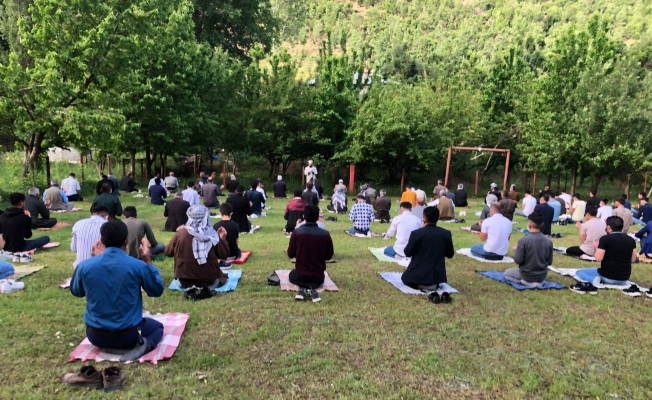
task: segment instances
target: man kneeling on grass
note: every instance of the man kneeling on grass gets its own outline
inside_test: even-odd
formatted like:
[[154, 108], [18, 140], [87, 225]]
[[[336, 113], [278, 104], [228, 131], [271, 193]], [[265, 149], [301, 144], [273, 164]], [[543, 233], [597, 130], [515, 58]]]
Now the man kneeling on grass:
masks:
[[319, 215], [319, 207], [313, 205], [305, 206], [304, 215], [305, 224], [295, 229], [292, 233], [287, 251], [289, 258], [296, 258], [295, 268], [289, 272], [289, 281], [299, 287], [294, 299], [303, 300], [306, 296], [306, 288], [314, 303], [322, 300], [316, 289], [324, 283], [326, 264], [326, 260], [333, 259], [334, 251], [332, 239], [328, 231], [318, 227], [317, 222]]
[[163, 335], [163, 324], [151, 318], [143, 318], [143, 309], [141, 288], [151, 297], [159, 297], [163, 294], [164, 286], [158, 270], [151, 262], [149, 248], [141, 245], [141, 260], [128, 256], [125, 252], [128, 239], [128, 228], [122, 221], [113, 220], [105, 223], [100, 228], [101, 240], [93, 246], [92, 258], [82, 262], [76, 268], [71, 281], [70, 291], [75, 297], [87, 297], [86, 309], [84, 316], [87, 337], [92, 344], [110, 353], [123, 354], [121, 361], [134, 360], [156, 347]]
[[[578, 282], [569, 289], [580, 294], [586, 293], [597, 294], [596, 284], [626, 285], [631, 273], [631, 263], [636, 261], [637, 257], [636, 243], [634, 239], [623, 233], [624, 224], [622, 218], [615, 216], [607, 218], [606, 225], [607, 234], [599, 238], [599, 241], [593, 241], [592, 245], [595, 250], [594, 256], [597, 261], [601, 262], [600, 268], [591, 268], [579, 269], [575, 275], [587, 283]], [[641, 295], [639, 289], [635, 284], [622, 292], [636, 298]], [[652, 290], [648, 292], [648, 296], [652, 296]]]
[[520, 267], [507, 269], [504, 273], [504, 278], [509, 281], [524, 285], [530, 287], [537, 287], [543, 284], [547, 275], [548, 266], [552, 265], [553, 257], [553, 245], [550, 239], [541, 233], [541, 228], [544, 223], [544, 218], [540, 213], [534, 212], [528, 216], [528, 229], [530, 233], [519, 240], [517, 246], [514, 247], [514, 260]]
[[[430, 206], [423, 209], [423, 221], [424, 227], [411, 232], [408, 243], [404, 250], [405, 257], [412, 257], [409, 265], [401, 277], [404, 284], [415, 289], [435, 291], [431, 296], [431, 301], [440, 302], [439, 296], [435, 292], [440, 284], [447, 282], [445, 262], [445, 258], [452, 258], [455, 252], [451, 232], [436, 225], [439, 218], [439, 211], [436, 207]], [[450, 296], [444, 292], [441, 301], [450, 302]]]

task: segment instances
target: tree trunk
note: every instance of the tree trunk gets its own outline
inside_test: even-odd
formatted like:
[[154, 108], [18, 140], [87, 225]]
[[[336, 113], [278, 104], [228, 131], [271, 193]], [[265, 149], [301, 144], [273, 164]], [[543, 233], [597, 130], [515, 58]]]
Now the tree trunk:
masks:
[[577, 172], [577, 167], [573, 165], [572, 170], [571, 184], [570, 193], [573, 194], [574, 194], [576, 190]]
[[627, 182], [624, 191], [628, 198], [629, 198], [630, 189], [631, 185], [631, 174], [627, 174]]
[[547, 186], [550, 187], [552, 186], [552, 174], [548, 174], [547, 177]]
[[45, 158], [46, 168], [46, 174], [47, 182], [45, 187], [49, 187], [51, 180], [51, 172], [50, 165], [49, 154], [46, 154], [46, 160]]
[[595, 178], [594, 185], [592, 189], [596, 191], [596, 193], [601, 182], [602, 174], [603, 173], [599, 172], [597, 174], [596, 172]]
[[136, 151], [134, 150], [130, 150], [130, 157], [131, 171], [134, 175], [135, 177], [136, 165]]
[[149, 147], [146, 147], [145, 152], [145, 161], [146, 167], [145, 176], [146, 180], [152, 179], [151, 178], [151, 165], [152, 161], [151, 160], [151, 156]]
[[585, 177], [583, 174], [580, 178], [580, 182], [579, 185], [580, 187], [584, 187], [584, 183]]
[[160, 153], [161, 167], [161, 172], [160, 172], [162, 177], [165, 177], [167, 173], [167, 162], [166, 164], [167, 155], [161, 154]]
[[558, 194], [560, 193], [561, 183], [561, 173], [558, 173], [557, 178], [556, 193]]

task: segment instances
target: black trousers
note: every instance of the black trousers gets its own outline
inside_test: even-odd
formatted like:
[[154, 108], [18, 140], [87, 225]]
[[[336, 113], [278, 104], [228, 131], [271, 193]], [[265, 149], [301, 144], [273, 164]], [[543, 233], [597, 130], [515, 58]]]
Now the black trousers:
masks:
[[67, 196], [69, 201], [83, 201], [83, 198], [78, 194], [73, 194], [75, 195], [71, 195]]
[[56, 225], [57, 221], [58, 220], [54, 218], [50, 218], [48, 219], [37, 219], [36, 221], [32, 220], [32, 229], [45, 228], [51, 228]]
[[300, 276], [296, 273], [296, 269], [292, 269], [289, 274], [289, 281], [294, 284], [302, 288], [316, 289], [324, 283], [324, 277], [308, 277]]
[[586, 254], [585, 252], [581, 250], [579, 246], [574, 246], [566, 249], [566, 254], [570, 256], [580, 257], [581, 256]]

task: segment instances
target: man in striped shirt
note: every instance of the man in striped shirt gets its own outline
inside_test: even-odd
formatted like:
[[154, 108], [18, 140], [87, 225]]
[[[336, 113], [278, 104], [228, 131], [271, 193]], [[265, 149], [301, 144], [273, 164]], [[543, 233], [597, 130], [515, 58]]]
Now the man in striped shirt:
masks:
[[75, 268], [82, 262], [92, 257], [91, 250], [93, 245], [101, 239], [100, 228], [107, 220], [109, 216], [109, 209], [105, 206], [100, 205], [93, 208], [91, 217], [77, 221], [73, 226], [72, 231], [71, 250], [77, 254], [76, 260], [74, 261], [73, 266]]

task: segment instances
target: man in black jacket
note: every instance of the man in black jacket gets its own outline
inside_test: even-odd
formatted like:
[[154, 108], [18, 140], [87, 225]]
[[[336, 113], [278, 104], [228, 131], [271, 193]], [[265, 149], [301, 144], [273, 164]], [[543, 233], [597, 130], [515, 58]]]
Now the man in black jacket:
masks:
[[289, 281], [299, 287], [295, 299], [304, 300], [307, 288], [313, 302], [322, 301], [316, 289], [324, 283], [326, 266], [326, 260], [332, 259], [334, 252], [332, 239], [328, 231], [318, 227], [317, 222], [319, 215], [319, 207], [312, 205], [307, 205], [304, 210], [305, 224], [292, 232], [287, 253], [290, 258], [296, 258], [295, 270], [290, 271]]
[[35, 187], [31, 187], [28, 191], [28, 195], [26, 199], [24, 208], [30, 213], [32, 221], [31, 229], [46, 228], [51, 228], [57, 223], [57, 219], [53, 218], [50, 218], [50, 212], [40, 197], [40, 193], [39, 189]]
[[4, 250], [8, 252], [17, 253], [26, 252], [31, 250], [40, 248], [50, 242], [49, 236], [43, 236], [33, 240], [24, 240], [32, 237], [31, 222], [31, 217], [25, 212], [24, 207], [26, 196], [21, 193], [12, 193], [9, 198], [11, 207], [6, 209], [0, 217], [0, 231], [3, 235], [5, 242]]
[[244, 195], [244, 188], [242, 185], [238, 185], [235, 189], [235, 194], [227, 199], [226, 202], [232, 206], [233, 210], [231, 220], [239, 225], [241, 233], [251, 232], [251, 224], [247, 217], [252, 213], [251, 206], [251, 202]]
[[415, 289], [434, 289], [438, 284], [447, 282], [445, 262], [445, 258], [452, 258], [455, 252], [453, 244], [451, 232], [445, 229], [436, 226], [439, 216], [439, 210], [435, 207], [426, 207], [423, 212], [423, 222], [425, 226], [412, 232], [404, 252], [407, 257], [411, 257], [411, 261], [401, 278], [404, 284]]
[[306, 186], [306, 188], [302, 194], [302, 199], [309, 205], [313, 205], [318, 206], [319, 204], [319, 195], [314, 186], [312, 182], [309, 182]]

